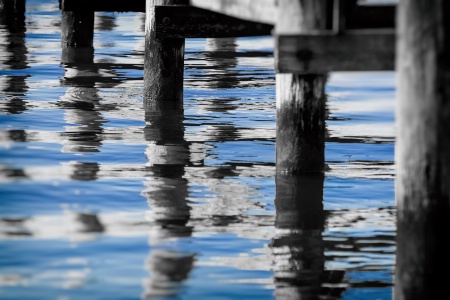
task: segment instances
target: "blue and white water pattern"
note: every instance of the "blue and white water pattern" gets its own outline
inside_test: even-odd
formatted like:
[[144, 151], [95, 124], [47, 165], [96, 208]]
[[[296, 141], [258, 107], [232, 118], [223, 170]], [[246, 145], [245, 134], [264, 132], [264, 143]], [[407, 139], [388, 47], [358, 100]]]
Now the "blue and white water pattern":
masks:
[[56, 0], [26, 0], [25, 27], [0, 27], [0, 299], [309, 299], [392, 299], [395, 244], [394, 153], [395, 72], [349, 72], [331, 73], [328, 80], [326, 160], [328, 167], [325, 176], [275, 177], [276, 108], [275, 104], [274, 39], [270, 36], [229, 39], [187, 39], [185, 53], [184, 111], [172, 113], [146, 113], [143, 106], [144, 13], [96, 13], [93, 64], [63, 63], [60, 30], [61, 13]]

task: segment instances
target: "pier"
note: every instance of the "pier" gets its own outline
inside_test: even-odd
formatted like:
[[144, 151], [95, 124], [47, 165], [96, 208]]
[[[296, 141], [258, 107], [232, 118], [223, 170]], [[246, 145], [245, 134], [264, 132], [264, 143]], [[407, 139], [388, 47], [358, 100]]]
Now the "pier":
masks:
[[276, 42], [275, 54], [277, 123], [276, 142], [276, 166], [278, 177], [323, 172], [325, 167], [325, 113], [326, 97], [324, 89], [329, 71], [367, 71], [396, 70], [398, 78], [396, 162], [396, 198], [398, 213], [398, 227], [395, 290], [395, 300], [435, 298], [445, 293], [445, 275], [450, 266], [447, 242], [441, 238], [450, 234], [450, 190], [447, 184], [450, 180], [450, 106], [449, 72], [450, 66], [450, 5], [445, 1], [401, 0], [399, 5], [360, 5], [356, 0], [280, 0], [208, 0], [86, 1], [62, 0], [62, 47], [68, 51], [72, 48], [92, 49], [94, 11], [146, 11], [144, 94], [146, 111], [183, 111], [184, 39], [195, 37], [214, 38], [272, 34]]
[[[277, 112], [276, 137], [276, 174], [277, 187], [275, 203], [278, 212], [275, 227], [302, 230], [301, 241], [281, 237], [273, 241], [273, 253], [287, 245], [295, 257], [295, 243], [309, 247], [313, 265], [308, 274], [318, 278], [323, 267], [323, 259], [313, 246], [322, 242], [316, 233], [323, 229], [324, 221], [322, 202], [325, 165], [326, 96], [325, 89], [329, 73], [340, 71], [397, 71], [396, 165], [397, 244], [394, 295], [395, 300], [439, 298], [446, 293], [446, 273], [450, 266], [446, 238], [450, 232], [450, 132], [450, 87], [450, 2], [442, 0], [400, 0], [398, 5], [371, 5], [354, 0], [111, 0], [60, 0], [62, 62], [76, 67], [78, 79], [83, 76], [83, 63], [92, 63], [94, 56], [94, 17], [96, 11], [125, 12], [129, 11], [146, 13], [143, 93], [146, 124], [146, 141], [154, 141], [163, 136], [173, 144], [165, 149], [178, 169], [169, 179], [161, 175], [161, 180], [175, 188], [158, 194], [159, 204], [166, 213], [158, 221], [185, 225], [190, 218], [189, 207], [185, 202], [189, 188], [184, 179], [189, 152], [184, 142], [182, 125], [183, 111], [184, 50], [186, 38], [228, 38], [248, 36], [272, 35], [275, 41], [276, 101]], [[24, 27], [24, 1], [0, 0], [4, 26], [19, 22]], [[95, 107], [98, 103], [95, 78], [90, 77], [87, 87], [68, 89], [63, 99], [82, 93], [89, 96], [90, 105]], [[90, 118], [81, 111], [79, 118], [90, 132], [99, 132], [103, 126], [89, 120], [102, 118], [100, 113]], [[25, 30], [10, 34], [10, 45], [23, 48], [21, 52], [26, 57]], [[155, 200], [153, 185], [158, 183], [149, 179], [145, 194], [150, 202]], [[157, 132], [150, 123], [166, 123], [172, 119], [174, 125]], [[155, 174], [164, 174], [169, 171], [160, 166], [150, 166]], [[82, 150], [95, 151], [100, 146], [91, 143]], [[155, 144], [147, 155], [157, 155], [159, 145]], [[186, 270], [191, 269], [193, 259], [188, 256]], [[297, 265], [309, 262], [306, 258], [300, 258]], [[69, 75], [62, 84], [70, 85]], [[20, 64], [21, 58], [8, 64]], [[283, 268], [277, 274], [282, 278]], [[324, 247], [318, 247], [322, 255]]]

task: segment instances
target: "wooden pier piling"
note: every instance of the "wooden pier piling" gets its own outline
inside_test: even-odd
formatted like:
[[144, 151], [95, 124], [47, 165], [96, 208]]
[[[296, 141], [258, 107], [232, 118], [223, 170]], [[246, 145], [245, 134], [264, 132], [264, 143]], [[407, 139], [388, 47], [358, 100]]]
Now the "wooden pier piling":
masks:
[[62, 59], [62, 63], [92, 63], [91, 59], [93, 59], [94, 49], [93, 43], [94, 33], [94, 22], [95, 12], [89, 5], [83, 6], [78, 6], [71, 8], [73, 10], [67, 10], [70, 6], [70, 1], [60, 0], [61, 16], [61, 37]]
[[15, 27], [25, 27], [25, 0], [0, 0], [0, 25], [6, 26], [10, 30]]
[[[174, 109], [183, 107], [184, 50], [185, 42], [185, 38], [156, 38], [156, 29], [155, 6], [160, 5], [167, 5], [188, 4], [187, 0], [146, 0], [145, 46], [144, 71], [144, 97], [146, 106], [161, 106]], [[171, 21], [168, 17], [165, 22], [170, 23]]]
[[[294, 173], [322, 172], [324, 168], [325, 116], [325, 105], [326, 99], [324, 90], [326, 79], [326, 74], [311, 74], [277, 73], [276, 78], [277, 135], [276, 144], [276, 157], [277, 173]], [[304, 1], [292, 0], [279, 1], [278, 12], [278, 17], [275, 29], [276, 34], [299, 34], [326, 28], [327, 12], [327, 0], [308, 0]], [[305, 57], [310, 54], [307, 50], [296, 54]]]
[[398, 83], [396, 156], [397, 170], [396, 180], [397, 228], [397, 243], [394, 300], [431, 299], [439, 299], [448, 293], [448, 273], [450, 266], [449, 245], [447, 239], [450, 235], [450, 70], [450, 2], [437, 0], [401, 0], [398, 8], [397, 31], [398, 35], [397, 62]]
[[71, 47], [75, 48], [88, 47], [93, 47], [94, 19], [94, 10], [84, 9], [82, 10], [67, 11], [63, 10], [62, 12], [61, 27], [61, 44], [62, 48], [67, 48]]

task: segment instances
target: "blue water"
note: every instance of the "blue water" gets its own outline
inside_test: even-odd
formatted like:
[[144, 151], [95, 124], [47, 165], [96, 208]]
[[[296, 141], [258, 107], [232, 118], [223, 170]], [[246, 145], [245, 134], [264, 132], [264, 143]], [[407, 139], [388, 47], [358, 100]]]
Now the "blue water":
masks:
[[392, 299], [395, 240], [394, 173], [394, 118], [395, 74], [391, 72], [331, 73], [327, 84], [328, 104], [326, 155], [327, 170], [324, 177], [275, 178], [275, 74], [273, 68], [273, 38], [269, 36], [232, 39], [187, 39], [185, 57], [184, 112], [158, 116], [147, 116], [143, 103], [144, 14], [139, 13], [96, 13], [94, 64], [84, 65], [69, 64], [61, 61], [60, 34], [60, 13], [57, 0], [27, 0], [25, 28], [0, 27], [0, 219], [0, 299], [275, 299]]

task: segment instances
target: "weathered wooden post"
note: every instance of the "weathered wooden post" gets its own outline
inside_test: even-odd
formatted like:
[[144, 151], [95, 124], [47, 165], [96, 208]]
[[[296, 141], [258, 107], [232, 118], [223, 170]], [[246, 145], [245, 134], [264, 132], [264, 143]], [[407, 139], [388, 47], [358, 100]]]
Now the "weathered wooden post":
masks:
[[[93, 45], [94, 27], [94, 17], [95, 13], [94, 9], [80, 5], [79, 9], [75, 10], [66, 10], [66, 0], [60, 0], [60, 6], [62, 10], [61, 15], [61, 36], [62, 58], [62, 62], [82, 62], [88, 57], [93, 57], [94, 49]], [[76, 47], [77, 51], [73, 51]]]
[[[2, 64], [9, 69], [28, 69], [27, 55], [28, 51], [25, 41], [26, 34], [25, 11], [25, 0], [0, 0], [0, 25], [2, 29], [0, 33], [0, 38], [2, 41], [1, 49], [6, 52], [2, 56]], [[2, 86], [3, 91], [10, 95], [7, 99], [2, 99], [3, 104], [5, 110], [10, 113], [21, 113], [27, 109], [26, 102], [21, 98], [27, 94], [28, 87], [26, 79], [30, 76], [26, 74], [20, 75], [15, 74], [11, 76], [7, 75], [2, 75], [4, 82]]]
[[450, 248], [447, 240], [450, 236], [450, 2], [445, 0], [401, 0], [398, 7], [397, 32], [398, 36], [397, 51], [398, 93], [397, 118], [398, 135], [396, 144], [397, 176], [396, 180], [397, 224], [397, 243], [394, 296], [395, 300], [438, 299], [448, 294], [448, 284], [450, 265]]
[[25, 26], [25, 18], [26, 0], [0, 0], [0, 25], [6, 26], [9, 30], [13, 30], [13, 29], [18, 27]]
[[[155, 5], [167, 5], [188, 4], [188, 0], [146, 0], [145, 46], [144, 71], [144, 97], [146, 106], [162, 105], [166, 107], [179, 108], [183, 107], [183, 84], [184, 62], [184, 48], [185, 42], [184, 38], [156, 38], [156, 32]], [[163, 21], [168, 25], [173, 21], [166, 17]]]
[[[325, 112], [325, 105], [326, 99], [324, 91], [327, 76], [323, 74], [276, 74], [276, 81], [277, 130], [276, 149], [277, 173], [296, 173], [319, 172], [323, 171], [324, 167]], [[327, 0], [284, 0], [278, 2], [278, 16], [275, 30], [275, 34], [306, 34], [319, 29], [326, 29]], [[303, 59], [311, 53], [307, 49], [296, 54]]]
[[83, 10], [71, 11], [62, 11], [61, 30], [61, 39], [62, 47], [93, 47], [94, 19], [94, 10], [84, 9]]

